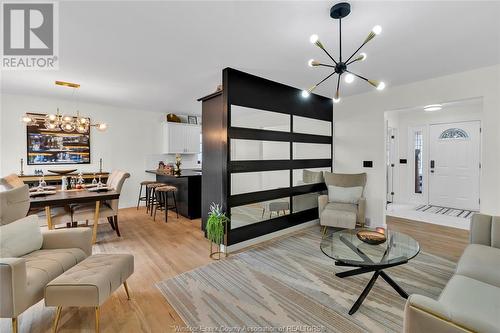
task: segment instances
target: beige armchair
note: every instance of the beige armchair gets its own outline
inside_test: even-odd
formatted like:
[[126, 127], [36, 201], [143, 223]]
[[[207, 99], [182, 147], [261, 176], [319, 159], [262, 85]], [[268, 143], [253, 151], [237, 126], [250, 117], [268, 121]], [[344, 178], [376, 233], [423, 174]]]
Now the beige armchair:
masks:
[[[99, 211], [99, 217], [103, 218], [107, 218], [111, 226], [116, 232], [119, 237], [121, 236], [118, 225], [118, 220], [119, 198], [108, 202], [102, 202]], [[93, 204], [82, 204], [73, 206], [72, 211], [72, 217], [74, 222], [93, 220], [95, 211], [95, 205]], [[120, 193], [126, 179], [130, 177], [129, 173], [123, 171], [115, 170], [110, 175], [107, 181], [107, 186]]]
[[91, 241], [92, 233], [89, 228], [85, 228], [45, 231], [41, 232], [38, 222], [38, 217], [34, 215], [26, 216], [29, 208], [28, 186], [22, 186], [9, 190], [0, 192], [0, 318], [12, 318], [12, 331], [17, 333], [17, 317], [30, 306], [40, 301], [43, 297], [45, 285], [53, 279], [92, 254]]
[[361, 196], [357, 203], [333, 202], [329, 202], [329, 198], [328, 195], [322, 195], [318, 197], [318, 204], [320, 224], [323, 228], [323, 234], [325, 234], [328, 227], [345, 228], [354, 229], [357, 225], [364, 226], [365, 222], [365, 213], [366, 201], [363, 194], [366, 183], [366, 173], [356, 174], [343, 174], [327, 172], [323, 172], [324, 179], [327, 186], [331, 185], [339, 187], [362, 187]]
[[499, 332], [500, 325], [500, 218], [476, 213], [472, 218], [470, 229], [470, 242], [459, 260], [454, 276], [450, 279], [437, 300], [421, 295], [412, 295], [408, 298], [404, 312], [404, 333], [453, 332], [479, 332], [488, 333]]

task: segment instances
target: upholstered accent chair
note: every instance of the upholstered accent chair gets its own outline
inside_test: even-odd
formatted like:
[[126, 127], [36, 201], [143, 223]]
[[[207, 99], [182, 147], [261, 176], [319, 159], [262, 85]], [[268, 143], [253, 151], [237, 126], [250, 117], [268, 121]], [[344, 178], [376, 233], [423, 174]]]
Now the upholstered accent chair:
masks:
[[[99, 211], [99, 218], [107, 218], [109, 223], [119, 237], [121, 236], [118, 225], [118, 217], [119, 199], [115, 199], [106, 202], [102, 202]], [[72, 217], [74, 222], [94, 220], [95, 204], [91, 203], [92, 204], [86, 204], [74, 205], [72, 208]], [[110, 188], [120, 193], [126, 179], [130, 177], [129, 173], [115, 169], [109, 176], [106, 184], [108, 188]]]
[[15, 174], [11, 174], [0, 179], [0, 190], [4, 190], [11, 189], [18, 187], [21, 187], [25, 185], [23, 181]]
[[0, 318], [12, 318], [12, 332], [17, 332], [17, 319], [20, 314], [43, 298], [45, 285], [52, 280], [91, 254], [91, 241], [92, 233], [89, 228], [67, 229], [43, 231], [39, 227], [37, 215], [27, 215], [29, 208], [29, 194], [27, 185], [0, 192]]
[[318, 204], [320, 224], [323, 228], [323, 234], [326, 233], [327, 227], [345, 228], [354, 229], [357, 225], [364, 226], [365, 222], [365, 213], [366, 201], [363, 195], [367, 177], [366, 173], [354, 174], [342, 174], [338, 173], [324, 172], [323, 175], [325, 183], [327, 186], [332, 186], [344, 188], [362, 187], [360, 199], [355, 202], [342, 202], [330, 201], [328, 195], [320, 195], [318, 198]]
[[458, 262], [454, 276], [450, 279], [437, 300], [414, 294], [410, 296], [406, 302], [404, 320], [404, 333], [413, 333], [444, 332], [448, 333], [463, 332], [477, 332], [488, 333], [499, 332], [500, 328], [500, 217], [496, 217], [482, 214], [475, 214], [472, 218], [470, 229], [470, 242]]

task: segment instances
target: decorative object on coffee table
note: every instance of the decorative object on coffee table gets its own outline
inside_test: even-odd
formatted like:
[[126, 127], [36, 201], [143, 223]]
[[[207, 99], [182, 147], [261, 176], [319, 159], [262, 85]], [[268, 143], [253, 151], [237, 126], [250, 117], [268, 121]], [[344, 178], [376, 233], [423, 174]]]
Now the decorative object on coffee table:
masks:
[[59, 175], [63, 175], [75, 172], [76, 171], [78, 170], [76, 169], [66, 169], [62, 170], [48, 170], [49, 172], [54, 173]]
[[[226, 244], [227, 238], [227, 226], [229, 219], [222, 210], [218, 204], [212, 203], [206, 225], [206, 229], [207, 237], [210, 242], [210, 258], [217, 260], [219, 260], [222, 252], [227, 256], [227, 248]], [[213, 248], [214, 243], [216, 247], [214, 252]]]
[[338, 266], [356, 268], [351, 270], [339, 272], [335, 274], [338, 277], [343, 278], [373, 272], [373, 275], [363, 291], [348, 313], [351, 315], [357, 311], [370, 291], [373, 287], [378, 277], [382, 277], [401, 297], [408, 299], [408, 294], [383, 270], [393, 267], [405, 264], [416, 256], [420, 250], [419, 243], [411, 237], [405, 234], [389, 230], [386, 233], [387, 241], [377, 245], [371, 245], [360, 240], [358, 236], [359, 229], [347, 229], [335, 232], [323, 238], [320, 245], [321, 251], [329, 257], [335, 260], [335, 265]]
[[196, 126], [197, 122], [197, 117], [195, 116], [188, 116], [188, 123], [191, 124], [195, 124]]
[[377, 231], [367, 230], [363, 229], [365, 230], [359, 230], [356, 235], [357, 235], [358, 239], [359, 239], [364, 242], [373, 245], [377, 245], [385, 242], [386, 241], [386, 237], [384, 234]]

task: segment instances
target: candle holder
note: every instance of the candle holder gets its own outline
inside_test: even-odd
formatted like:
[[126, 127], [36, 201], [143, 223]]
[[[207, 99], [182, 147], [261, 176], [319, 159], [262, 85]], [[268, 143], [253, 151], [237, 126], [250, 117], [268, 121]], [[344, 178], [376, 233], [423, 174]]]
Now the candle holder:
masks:
[[20, 160], [20, 165], [21, 167], [20, 172], [20, 176], [23, 176], [24, 174], [24, 161], [22, 157]]

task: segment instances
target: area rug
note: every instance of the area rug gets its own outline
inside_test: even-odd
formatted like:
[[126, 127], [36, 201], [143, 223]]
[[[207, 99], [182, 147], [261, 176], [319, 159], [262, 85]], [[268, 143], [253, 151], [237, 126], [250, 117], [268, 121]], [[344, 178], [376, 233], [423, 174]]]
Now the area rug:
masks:
[[[163, 295], [184, 321], [187, 329], [192, 331], [275, 332], [402, 332], [404, 301], [383, 279], [378, 279], [374, 287], [357, 312], [351, 316], [347, 313], [366, 285], [372, 273], [345, 278], [338, 278], [333, 273], [346, 270], [333, 265], [333, 260], [325, 256], [319, 248], [321, 233], [319, 227], [313, 227], [301, 232], [231, 256], [225, 259], [171, 278], [157, 284]], [[455, 267], [454, 263], [442, 258], [422, 252], [407, 264], [385, 270], [388, 274], [410, 294], [416, 293], [436, 298], [452, 275]]]

